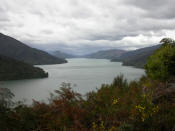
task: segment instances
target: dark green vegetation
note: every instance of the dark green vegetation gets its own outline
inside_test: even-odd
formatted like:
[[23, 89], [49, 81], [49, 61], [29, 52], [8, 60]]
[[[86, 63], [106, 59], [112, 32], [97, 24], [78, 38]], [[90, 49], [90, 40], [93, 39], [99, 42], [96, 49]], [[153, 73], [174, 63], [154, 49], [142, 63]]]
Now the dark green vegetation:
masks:
[[127, 52], [120, 56], [120, 57], [112, 59], [111, 61], [113, 62], [117, 62], [119, 61], [123, 62], [123, 65], [128, 66], [133, 66], [139, 68], [144, 68], [144, 64], [145, 65], [148, 58], [148, 57], [152, 55], [154, 51], [160, 47], [162, 45], [155, 45], [157, 46], [148, 47], [139, 49], [132, 51]]
[[[112, 84], [103, 85], [96, 91], [90, 92], [86, 94], [86, 99], [84, 99], [82, 95], [73, 91], [71, 88], [70, 84], [63, 83], [60, 89], [55, 91], [55, 95], [52, 94], [50, 98], [50, 103], [48, 104], [41, 102], [34, 101], [33, 105], [29, 106], [19, 103], [14, 106], [12, 99], [13, 95], [8, 89], [0, 88], [0, 129], [4, 131], [39, 131], [37, 130], [46, 131], [173, 131], [175, 128], [175, 86], [172, 80], [175, 74], [170, 74], [166, 79], [171, 79], [171, 83], [164, 82], [161, 78], [153, 79], [149, 74], [152, 66], [147, 66], [146, 71], [147, 75], [142, 77], [139, 81], [134, 81], [128, 82], [121, 76], [115, 78]], [[168, 43], [168, 45], [164, 46], [157, 50], [152, 57], [162, 54], [170, 58], [169, 52], [164, 51], [167, 47], [174, 50], [174, 46], [167, 46], [171, 43]], [[158, 63], [157, 68], [162, 70], [156, 70], [156, 72], [152, 72], [152, 74], [159, 72], [169, 72], [166, 67], [161, 69], [162, 65]], [[152, 62], [150, 57], [147, 64], [152, 65], [156, 64], [153, 60]], [[168, 59], [168, 65], [175, 62], [175, 59]], [[174, 67], [168, 66], [172, 71]], [[156, 57], [155, 60], [160, 59]]]
[[9, 80], [27, 79], [36, 78], [41, 78], [48, 77], [48, 73], [46, 73], [41, 69], [37, 67], [35, 67], [32, 65], [27, 64], [23, 62], [18, 61], [14, 59], [3, 56], [0, 56], [0, 81]]
[[119, 57], [127, 51], [115, 49], [111, 49], [111, 50], [98, 51], [98, 52], [83, 56], [83, 57], [88, 58], [103, 59], [112, 59], [117, 57], [118, 58]]
[[164, 81], [168, 80], [171, 77], [175, 75], [175, 41], [169, 38], [165, 38], [161, 40], [162, 45], [159, 49], [155, 51], [153, 55], [150, 57], [149, 58], [146, 65], [145, 66], [146, 72], [150, 78], [151, 77], [153, 79], [160, 79]]
[[54, 51], [56, 52], [50, 53], [54, 56], [60, 58], [76, 58], [77, 56], [69, 54], [59, 51]]
[[59, 64], [68, 62], [66, 60], [61, 58], [57, 58], [43, 51], [36, 49], [30, 47], [15, 39], [8, 36], [4, 35], [0, 33], [0, 55], [6, 56], [9, 57], [16, 59], [20, 61], [24, 61], [26, 63], [34, 65], [49, 64]]

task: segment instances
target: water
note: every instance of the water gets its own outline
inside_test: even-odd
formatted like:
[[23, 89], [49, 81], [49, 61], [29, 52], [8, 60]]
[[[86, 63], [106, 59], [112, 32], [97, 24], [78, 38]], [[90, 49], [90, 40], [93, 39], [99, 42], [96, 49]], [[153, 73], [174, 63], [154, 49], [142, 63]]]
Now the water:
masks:
[[68, 63], [64, 64], [52, 65], [45, 65], [39, 66], [49, 73], [49, 78], [40, 79], [20, 80], [12, 81], [0, 82], [0, 87], [2, 87], [9, 88], [15, 95], [15, 100], [22, 100], [27, 99], [26, 103], [32, 103], [32, 99], [34, 99], [40, 101], [42, 100], [46, 102], [50, 95], [50, 93], [57, 89], [59, 89], [61, 83], [64, 82], [71, 83], [73, 87], [74, 90], [82, 94], [84, 94], [90, 91], [95, 90], [100, 87], [100, 85], [104, 83], [106, 84], [110, 84], [117, 75], [123, 74], [125, 78], [126, 78], [130, 81], [131, 80], [136, 80], [140, 78], [144, 73], [144, 70], [142, 69], [133, 68], [133, 67], [122, 66], [122, 63], [118, 62], [110, 62], [109, 60], [103, 59], [90, 59], [79, 58], [75, 59], [68, 59]]

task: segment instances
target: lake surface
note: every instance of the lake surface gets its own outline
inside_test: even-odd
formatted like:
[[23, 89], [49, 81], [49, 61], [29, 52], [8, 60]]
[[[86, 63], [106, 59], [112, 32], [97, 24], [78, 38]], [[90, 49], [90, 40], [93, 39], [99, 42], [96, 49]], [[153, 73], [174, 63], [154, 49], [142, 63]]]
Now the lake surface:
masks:
[[15, 95], [15, 100], [22, 100], [27, 99], [26, 103], [32, 103], [32, 99], [39, 100], [39, 101], [43, 100], [45, 101], [49, 98], [50, 94], [50, 93], [59, 88], [62, 82], [64, 82], [71, 83], [73, 87], [72, 88], [76, 91], [82, 94], [85, 94], [90, 91], [95, 90], [100, 87], [100, 85], [104, 83], [106, 84], [110, 84], [117, 75], [123, 74], [126, 79], [131, 80], [137, 80], [144, 74], [144, 70], [142, 69], [133, 68], [133, 67], [122, 66], [122, 63], [118, 62], [110, 62], [109, 60], [103, 59], [92, 59], [79, 58], [75, 59], [68, 59], [68, 63], [64, 64], [52, 65], [45, 65], [39, 66], [49, 73], [49, 77], [48, 78], [40, 79], [20, 80], [12, 81], [0, 82], [0, 87], [2, 87], [9, 88]]

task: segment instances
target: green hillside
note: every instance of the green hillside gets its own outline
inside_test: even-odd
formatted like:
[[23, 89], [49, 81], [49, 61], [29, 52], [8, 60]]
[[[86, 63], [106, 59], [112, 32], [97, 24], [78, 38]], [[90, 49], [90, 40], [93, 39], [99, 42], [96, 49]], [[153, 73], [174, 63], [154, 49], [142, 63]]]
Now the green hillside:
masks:
[[123, 62], [123, 65], [130, 66], [138, 67], [139, 68], [143, 68], [146, 63], [148, 57], [152, 55], [154, 51], [160, 47], [160, 45], [156, 45], [156, 46], [147, 47], [139, 49], [132, 51], [127, 52], [123, 54], [118, 58], [111, 59], [112, 62], [116, 62], [120, 61]]
[[36, 67], [33, 66], [25, 63], [23, 62], [18, 61], [14, 59], [9, 58], [4, 56], [0, 56], [0, 81], [11, 80], [27, 79], [36, 78], [41, 78], [48, 77], [48, 73], [44, 72], [43, 69]]

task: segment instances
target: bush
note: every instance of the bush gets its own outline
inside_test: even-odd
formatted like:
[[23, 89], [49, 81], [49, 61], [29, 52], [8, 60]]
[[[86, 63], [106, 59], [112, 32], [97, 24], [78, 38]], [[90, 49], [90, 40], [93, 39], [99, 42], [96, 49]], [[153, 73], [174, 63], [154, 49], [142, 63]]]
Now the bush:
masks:
[[88, 130], [101, 131], [134, 130], [138, 131], [143, 130], [170, 130], [173, 128], [175, 121], [175, 105], [168, 101], [166, 99], [158, 103], [153, 103], [153, 95], [155, 91], [153, 88], [158, 85], [149, 80], [148, 78], [144, 77], [138, 82], [134, 81], [128, 83], [122, 76], [118, 76], [120, 77], [115, 78], [112, 84], [106, 85], [102, 85], [101, 88], [96, 91], [88, 93], [86, 99], [83, 99], [81, 95], [73, 91], [70, 84], [63, 83], [60, 90], [56, 90], [54, 95], [51, 96], [49, 104], [34, 101], [32, 106], [27, 106], [23, 104], [18, 105], [14, 108], [7, 108], [0, 112], [0, 128], [4, 130], [20, 131], [27, 130], [40, 130], [45, 131], [52, 130], [56, 131], [65, 130], [71, 130], [75, 131], [79, 130], [90, 131]]

